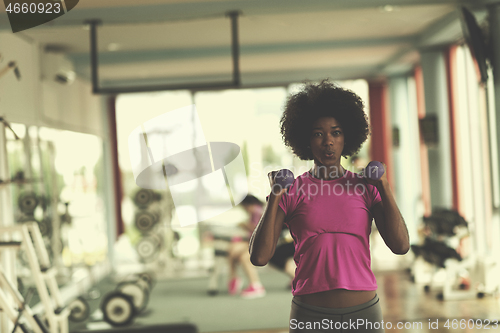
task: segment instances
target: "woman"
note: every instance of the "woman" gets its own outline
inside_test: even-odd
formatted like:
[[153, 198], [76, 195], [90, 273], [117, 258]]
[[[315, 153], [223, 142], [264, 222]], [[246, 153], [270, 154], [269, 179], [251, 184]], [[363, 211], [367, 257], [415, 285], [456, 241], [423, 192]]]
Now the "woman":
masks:
[[253, 298], [257, 298], [265, 296], [265, 290], [260, 281], [258, 273], [255, 267], [251, 264], [248, 249], [249, 245], [248, 240], [252, 234], [262, 215], [263, 208], [263, 203], [256, 197], [249, 194], [240, 203], [249, 216], [249, 220], [245, 222], [240, 223], [239, 226], [248, 232], [248, 236], [245, 240], [241, 237], [234, 237], [232, 240], [228, 250], [228, 257], [230, 269], [230, 277], [228, 287], [229, 294], [234, 295], [239, 293], [242, 286], [242, 282], [237, 273], [237, 265], [241, 265], [249, 281], [249, 285], [241, 293], [241, 297], [249, 299]]
[[387, 180], [386, 173], [377, 181], [366, 179], [344, 169], [340, 163], [341, 157], [356, 154], [369, 135], [369, 127], [362, 100], [354, 93], [325, 80], [319, 84], [308, 84], [299, 92], [288, 98], [281, 120], [281, 133], [285, 144], [302, 160], [314, 160], [314, 166], [307, 172], [297, 177], [288, 191], [274, 184], [275, 171], [267, 174], [272, 188], [262, 217], [250, 240], [251, 263], [258, 266], [265, 265], [273, 255], [283, 222], [288, 226], [294, 240], [297, 269], [292, 288], [293, 297], [290, 318], [290, 332], [384, 332], [375, 278], [370, 266], [369, 236], [373, 217], [385, 244], [396, 254], [405, 254], [409, 249], [409, 236], [404, 220], [397, 206]]

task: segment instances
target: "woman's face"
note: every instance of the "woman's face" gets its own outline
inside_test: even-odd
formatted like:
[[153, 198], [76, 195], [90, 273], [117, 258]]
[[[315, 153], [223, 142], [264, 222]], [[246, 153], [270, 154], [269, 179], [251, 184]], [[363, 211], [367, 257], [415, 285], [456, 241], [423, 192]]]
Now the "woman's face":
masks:
[[344, 132], [340, 125], [334, 117], [323, 117], [318, 119], [313, 123], [310, 144], [311, 150], [316, 164], [328, 166], [337, 165], [340, 163], [341, 156], [344, 146]]

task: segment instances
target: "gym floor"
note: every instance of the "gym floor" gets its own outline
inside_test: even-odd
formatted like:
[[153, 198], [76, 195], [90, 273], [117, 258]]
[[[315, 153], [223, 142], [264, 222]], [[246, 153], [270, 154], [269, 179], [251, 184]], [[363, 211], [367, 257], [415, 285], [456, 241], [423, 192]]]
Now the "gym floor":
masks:
[[[288, 280], [286, 276], [268, 267], [258, 268], [262, 281], [268, 294], [263, 298], [247, 300], [228, 295], [225, 289], [226, 280], [221, 281], [220, 293], [216, 296], [207, 296], [208, 277], [159, 280], [151, 293], [148, 307], [145, 312], [135, 319], [133, 326], [137, 326], [138, 331], [145, 332], [139, 328], [145, 325], [192, 323], [198, 327], [199, 332], [228, 333], [236, 332], [243, 333], [287, 333], [291, 294], [286, 287]], [[379, 287], [378, 293], [380, 297], [385, 323], [390, 322], [393, 328], [385, 332], [408, 332], [412, 333], [443, 332], [479, 332], [478, 327], [467, 329], [452, 329], [453, 319], [459, 326], [460, 320], [481, 319], [484, 326], [488, 320], [500, 320], [500, 299], [491, 296], [455, 301], [440, 301], [436, 298], [437, 290], [424, 293], [423, 286], [412, 283], [405, 272], [390, 271], [376, 274]], [[95, 311], [99, 306], [100, 299], [89, 300], [93, 316], [85, 323], [70, 323], [70, 331], [92, 330], [105, 328], [107, 324], [98, 321], [99, 311]], [[116, 282], [109, 278], [102, 281], [95, 287], [102, 295], [115, 288]], [[398, 323], [406, 325], [407, 329], [396, 329]], [[450, 327], [444, 327], [449, 318]], [[493, 323], [488, 328], [494, 329]], [[432, 323], [431, 329], [428, 323]]]

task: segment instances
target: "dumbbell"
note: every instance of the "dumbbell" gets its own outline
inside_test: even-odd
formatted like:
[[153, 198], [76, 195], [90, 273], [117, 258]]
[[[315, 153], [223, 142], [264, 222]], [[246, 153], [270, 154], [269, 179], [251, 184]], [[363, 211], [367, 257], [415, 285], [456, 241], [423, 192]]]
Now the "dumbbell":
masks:
[[136, 245], [136, 249], [141, 261], [146, 263], [154, 261], [158, 256], [161, 249], [162, 243], [162, 238], [154, 234], [151, 235], [141, 238]]
[[134, 308], [135, 306], [135, 312], [139, 313], [145, 310], [149, 301], [149, 295], [150, 293], [149, 286], [143, 279], [139, 279], [135, 281], [126, 281], [119, 283], [117, 287], [116, 286], [116, 291], [123, 293], [132, 297]]
[[275, 183], [279, 185], [281, 188], [285, 188], [287, 189], [293, 184], [294, 180], [294, 176], [293, 172], [287, 169], [281, 169], [275, 174], [274, 179]]
[[139, 273], [137, 276], [137, 280], [139, 281], [143, 281], [148, 284], [148, 289], [151, 291], [156, 284], [156, 280], [155, 275], [151, 272], [142, 272], [144, 273]]
[[135, 225], [138, 230], [143, 234], [151, 232], [156, 224], [157, 220], [157, 217], [151, 212], [147, 210], [141, 210], [136, 212], [135, 217]]
[[134, 305], [136, 308], [137, 313], [142, 312], [146, 307], [149, 300], [149, 296], [152, 289], [155, 283], [155, 279], [153, 273], [149, 272], [145, 272], [134, 275], [132, 279], [124, 281], [118, 284], [116, 290], [129, 295], [133, 297]]
[[134, 303], [133, 297], [118, 290], [115, 290], [105, 295], [101, 303], [100, 308], [103, 314], [103, 319], [108, 323], [113, 326], [124, 326], [128, 325], [132, 323], [137, 313]]
[[136, 193], [133, 200], [136, 205], [141, 208], [145, 208], [149, 206], [153, 201], [154, 194], [152, 190], [146, 189], [141, 189], [136, 192]]
[[158, 201], [161, 200], [162, 196], [161, 194], [155, 192], [155, 191], [148, 189], [141, 189], [136, 192], [133, 201], [137, 207], [142, 208], [146, 208], [151, 205], [154, 201]]
[[81, 322], [87, 320], [90, 315], [90, 306], [86, 299], [80, 296], [69, 304], [68, 307], [71, 311], [68, 317], [68, 319], [74, 322]]
[[368, 178], [373, 180], [377, 180], [381, 178], [385, 172], [385, 171], [384, 167], [382, 163], [378, 161], [371, 161], [366, 167], [364, 172], [364, 176]]
[[21, 194], [18, 198], [18, 206], [21, 212], [27, 215], [32, 215], [35, 210], [39, 202], [37, 197], [35, 193], [33, 192], [26, 192]]

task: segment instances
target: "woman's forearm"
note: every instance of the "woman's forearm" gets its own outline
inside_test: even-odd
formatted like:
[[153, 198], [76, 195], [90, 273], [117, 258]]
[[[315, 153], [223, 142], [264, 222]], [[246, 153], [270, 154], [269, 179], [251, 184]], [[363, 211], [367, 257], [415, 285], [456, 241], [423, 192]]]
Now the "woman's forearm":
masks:
[[262, 266], [266, 265], [273, 255], [274, 255], [275, 247], [281, 231], [281, 226], [277, 220], [278, 206], [281, 196], [281, 195], [270, 194], [269, 199], [262, 216], [251, 237], [249, 244], [250, 259], [253, 265]]
[[387, 236], [387, 244], [394, 253], [401, 254], [407, 253], [410, 247], [408, 230], [403, 217], [397, 205], [388, 182], [384, 181], [377, 188], [381, 196], [383, 206], [383, 210], [385, 218], [384, 232]]

